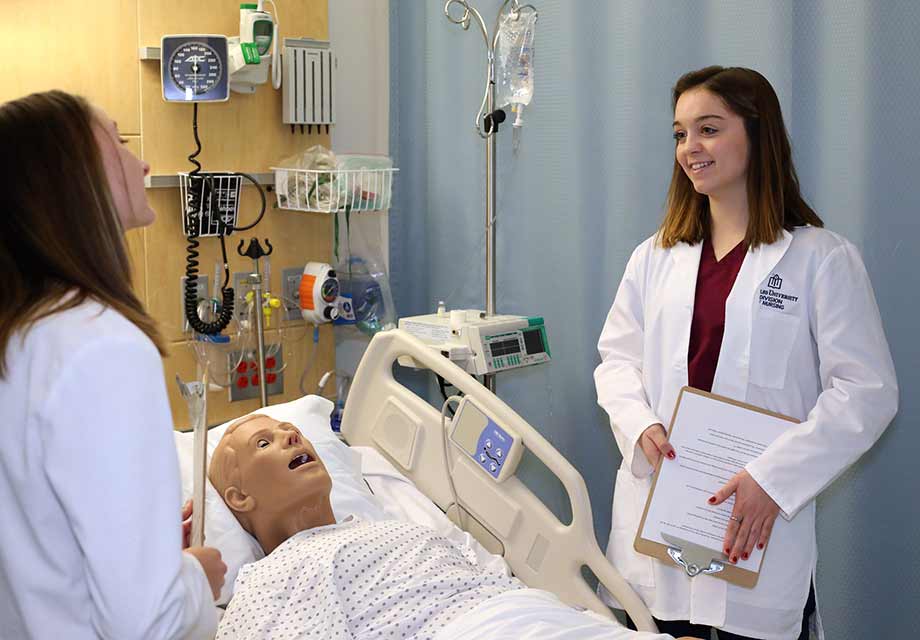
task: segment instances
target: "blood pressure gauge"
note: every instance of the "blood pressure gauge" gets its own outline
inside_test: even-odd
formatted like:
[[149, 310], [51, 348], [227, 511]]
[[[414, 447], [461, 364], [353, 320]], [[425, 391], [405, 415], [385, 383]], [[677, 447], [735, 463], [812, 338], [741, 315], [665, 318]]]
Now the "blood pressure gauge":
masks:
[[161, 81], [164, 100], [185, 102], [226, 101], [229, 97], [229, 74], [227, 37], [222, 35], [167, 35], [162, 38], [161, 47]]

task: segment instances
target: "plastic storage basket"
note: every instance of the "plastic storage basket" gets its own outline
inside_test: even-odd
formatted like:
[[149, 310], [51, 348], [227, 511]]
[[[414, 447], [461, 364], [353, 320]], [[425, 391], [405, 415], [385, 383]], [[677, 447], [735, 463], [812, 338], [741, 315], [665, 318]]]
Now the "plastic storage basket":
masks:
[[193, 230], [200, 237], [217, 236], [220, 232], [219, 220], [223, 220], [225, 226], [223, 235], [229, 235], [237, 221], [242, 176], [225, 172], [200, 172], [196, 174], [179, 173], [183, 228], [186, 236], [192, 235]]
[[379, 169], [344, 169], [322, 170], [273, 167], [278, 208], [301, 211], [320, 212], [335, 212], [340, 210], [363, 211], [385, 210], [390, 207], [394, 174], [399, 170], [395, 168]]

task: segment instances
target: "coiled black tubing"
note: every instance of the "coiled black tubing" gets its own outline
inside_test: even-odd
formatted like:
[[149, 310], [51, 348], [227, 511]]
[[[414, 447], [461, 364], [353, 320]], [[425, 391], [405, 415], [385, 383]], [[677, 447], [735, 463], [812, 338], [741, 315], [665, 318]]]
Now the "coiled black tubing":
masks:
[[185, 215], [189, 223], [187, 231], [188, 240], [186, 262], [186, 275], [184, 297], [185, 316], [190, 326], [198, 333], [208, 335], [216, 335], [227, 327], [232, 318], [235, 297], [233, 288], [228, 287], [229, 281], [229, 273], [224, 236], [226, 229], [226, 224], [218, 213], [218, 228], [224, 265], [224, 278], [220, 311], [216, 321], [206, 322], [199, 317], [197, 286], [199, 261], [199, 230], [198, 219], [202, 209], [202, 201], [206, 191], [212, 199], [215, 192], [210, 179], [198, 177], [202, 167], [197, 158], [202, 148], [198, 134], [197, 119], [198, 103], [193, 105], [193, 130], [197, 150], [187, 158], [195, 167], [189, 174]]

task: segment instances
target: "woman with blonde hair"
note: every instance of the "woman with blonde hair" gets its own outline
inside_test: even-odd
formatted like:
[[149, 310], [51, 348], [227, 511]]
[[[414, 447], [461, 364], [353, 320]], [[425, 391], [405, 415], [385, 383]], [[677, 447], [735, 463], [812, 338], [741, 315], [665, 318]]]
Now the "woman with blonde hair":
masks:
[[203, 637], [217, 628], [213, 600], [222, 585], [225, 568], [216, 549], [201, 547], [182, 550], [179, 474], [162, 366], [163, 339], [131, 288], [131, 269], [123, 233], [129, 229], [148, 225], [155, 219], [145, 195], [144, 177], [150, 168], [128, 150], [113, 121], [83, 99], [56, 90], [32, 95], [0, 105], [0, 393], [0, 504], [4, 505], [0, 535], [0, 623], [4, 637], [129, 638]]
[[[897, 411], [899, 387], [869, 278], [857, 249], [842, 236], [824, 229], [822, 221], [802, 197], [777, 96], [764, 76], [750, 69], [709, 67], [681, 76], [673, 90], [675, 157], [666, 214], [658, 232], [635, 249], [629, 261], [598, 343], [602, 361], [594, 373], [600, 406], [606, 409], [623, 461], [617, 474], [608, 557], [643, 598], [664, 632], [708, 639], [713, 627], [721, 640], [742, 638], [807, 639], [815, 603], [812, 585], [816, 566], [815, 497], [875, 442]], [[633, 542], [648, 494], [653, 468], [682, 457], [669, 443], [663, 424], [672, 414], [680, 389], [687, 385], [800, 419], [713, 496], [701, 498], [700, 508], [714, 507], [734, 497], [722, 547], [727, 562], [735, 563], [771, 542], [756, 587], [750, 590], [705, 574], [691, 579], [677, 567], [635, 552]], [[773, 529], [779, 515], [784, 525]], [[813, 626], [822, 638], [820, 621]]]

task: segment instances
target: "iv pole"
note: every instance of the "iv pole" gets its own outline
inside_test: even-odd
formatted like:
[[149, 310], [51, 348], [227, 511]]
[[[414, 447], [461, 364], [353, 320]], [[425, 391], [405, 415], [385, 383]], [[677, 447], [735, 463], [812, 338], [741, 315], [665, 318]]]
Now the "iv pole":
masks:
[[[474, 122], [474, 127], [478, 135], [486, 141], [486, 200], [485, 204], [486, 256], [486, 316], [493, 316], [496, 312], [496, 265], [495, 242], [496, 176], [496, 134], [500, 123], [504, 122], [506, 115], [504, 111], [495, 109], [494, 98], [495, 74], [495, 60], [494, 55], [498, 34], [499, 20], [509, 3], [513, 13], [517, 13], [524, 7], [537, 11], [532, 5], [521, 6], [518, 0], [505, 0], [498, 11], [491, 40], [481, 14], [465, 0], [447, 0], [444, 10], [446, 18], [452, 23], [460, 25], [465, 31], [469, 29], [471, 18], [475, 18], [485, 42], [487, 53], [487, 66], [486, 91]], [[491, 392], [495, 392], [495, 374], [486, 374], [484, 378], [484, 384]], [[455, 4], [463, 8], [462, 14], [458, 19], [451, 15], [451, 7]]]

